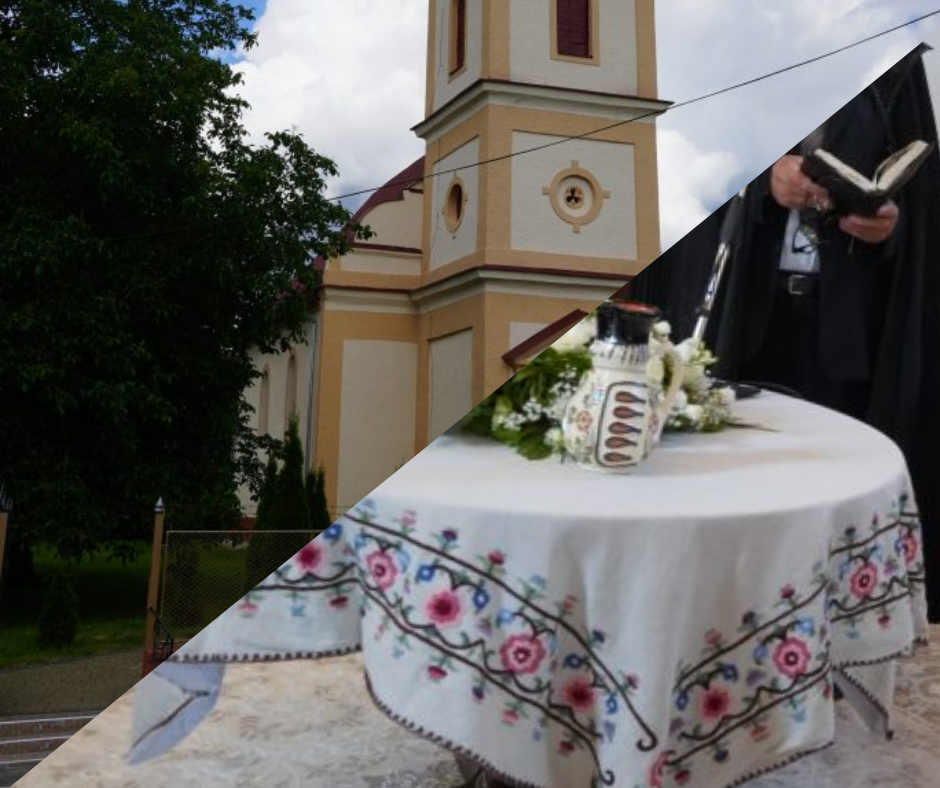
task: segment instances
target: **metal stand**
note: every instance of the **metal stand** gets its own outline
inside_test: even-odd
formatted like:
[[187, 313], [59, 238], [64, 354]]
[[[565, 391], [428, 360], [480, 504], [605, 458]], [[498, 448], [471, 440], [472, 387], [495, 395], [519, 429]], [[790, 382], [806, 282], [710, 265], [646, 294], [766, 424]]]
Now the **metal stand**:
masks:
[[726, 269], [731, 257], [733, 237], [742, 216], [747, 186], [732, 199], [722, 225], [719, 238], [719, 245], [713, 265], [711, 277], [708, 283], [702, 305], [699, 309], [697, 322], [692, 337], [698, 341], [703, 341], [714, 304]]

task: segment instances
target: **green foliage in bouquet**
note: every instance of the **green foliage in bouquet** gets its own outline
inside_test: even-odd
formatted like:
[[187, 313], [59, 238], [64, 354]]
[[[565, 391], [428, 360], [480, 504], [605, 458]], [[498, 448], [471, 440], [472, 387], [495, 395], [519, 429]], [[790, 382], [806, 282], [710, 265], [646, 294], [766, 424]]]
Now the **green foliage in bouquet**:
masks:
[[592, 359], [587, 349], [560, 351], [554, 348], [548, 348], [529, 364], [472, 410], [460, 423], [465, 432], [490, 438], [515, 448], [523, 457], [534, 460], [546, 458], [557, 452], [549, 434], [558, 428], [561, 417], [558, 406], [563, 407], [583, 376], [592, 367]]

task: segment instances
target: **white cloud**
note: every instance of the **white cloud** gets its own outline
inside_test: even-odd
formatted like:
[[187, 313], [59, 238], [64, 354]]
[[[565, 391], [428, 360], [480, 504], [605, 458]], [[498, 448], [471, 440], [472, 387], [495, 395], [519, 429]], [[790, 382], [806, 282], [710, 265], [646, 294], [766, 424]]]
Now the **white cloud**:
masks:
[[659, 183], [662, 220], [661, 233], [663, 250], [675, 243], [704, 219], [724, 200], [727, 193], [732, 190], [732, 182], [740, 173], [741, 163], [732, 152], [703, 152], [680, 131], [664, 129], [658, 132]]
[[[294, 127], [313, 147], [337, 161], [342, 177], [330, 187], [333, 195], [379, 185], [423, 153], [423, 145], [409, 129], [424, 117], [427, 0], [269, 0], [258, 22], [259, 44], [238, 66], [247, 80], [242, 93], [252, 105], [246, 125], [257, 140], [264, 132]], [[694, 225], [693, 219], [717, 206], [857, 93], [868, 82], [938, 26], [933, 20], [822, 62], [702, 103], [675, 110], [659, 120], [662, 145], [659, 156], [664, 247]], [[935, 9], [933, 0], [657, 0], [657, 24], [660, 96], [679, 102], [742, 81], [844, 45]]]
[[332, 194], [378, 185], [422, 154], [424, 144], [408, 130], [422, 119], [424, 111], [427, 3], [421, 0], [270, 0], [257, 25], [259, 43], [237, 67], [244, 75], [245, 83], [242, 94], [253, 107], [245, 122], [252, 137], [259, 141], [265, 132], [291, 128], [304, 134], [308, 144], [336, 161], [341, 171], [340, 180], [330, 186]]

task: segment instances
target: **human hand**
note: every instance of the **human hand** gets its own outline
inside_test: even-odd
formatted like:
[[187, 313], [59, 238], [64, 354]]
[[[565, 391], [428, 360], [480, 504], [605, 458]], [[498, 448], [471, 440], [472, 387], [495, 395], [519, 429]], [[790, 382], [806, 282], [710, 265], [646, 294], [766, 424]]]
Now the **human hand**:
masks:
[[842, 218], [839, 223], [840, 230], [845, 233], [866, 243], [877, 244], [886, 241], [895, 231], [899, 216], [899, 208], [892, 200], [881, 207], [875, 217], [862, 217], [853, 215]]
[[802, 211], [809, 207], [825, 210], [831, 207], [827, 190], [817, 184], [802, 172], [803, 157], [794, 155], [785, 155], [772, 166], [770, 188], [772, 196], [780, 206], [788, 209]]

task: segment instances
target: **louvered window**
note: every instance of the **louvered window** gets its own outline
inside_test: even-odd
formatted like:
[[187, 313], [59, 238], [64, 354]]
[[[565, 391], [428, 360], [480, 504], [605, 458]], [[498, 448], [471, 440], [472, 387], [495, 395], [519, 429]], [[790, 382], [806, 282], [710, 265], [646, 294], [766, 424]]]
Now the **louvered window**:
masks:
[[591, 23], [591, 0], [555, 0], [557, 4], [557, 51], [559, 55], [564, 56], [584, 58], [592, 58]]
[[452, 75], [464, 68], [466, 55], [466, 0], [452, 0], [451, 7], [451, 66], [450, 71]]

